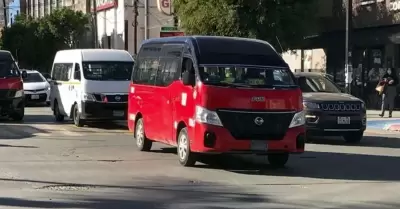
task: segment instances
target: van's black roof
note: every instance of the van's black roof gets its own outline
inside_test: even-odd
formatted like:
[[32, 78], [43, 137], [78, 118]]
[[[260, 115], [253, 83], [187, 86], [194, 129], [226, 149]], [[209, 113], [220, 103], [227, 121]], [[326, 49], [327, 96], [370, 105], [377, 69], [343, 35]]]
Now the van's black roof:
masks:
[[199, 64], [241, 64], [256, 65], [273, 66], [288, 67], [282, 58], [268, 42], [260, 40], [235, 37], [213, 36], [175, 36], [177, 37], [154, 38], [145, 40], [142, 44], [161, 43], [192, 43], [199, 60]]

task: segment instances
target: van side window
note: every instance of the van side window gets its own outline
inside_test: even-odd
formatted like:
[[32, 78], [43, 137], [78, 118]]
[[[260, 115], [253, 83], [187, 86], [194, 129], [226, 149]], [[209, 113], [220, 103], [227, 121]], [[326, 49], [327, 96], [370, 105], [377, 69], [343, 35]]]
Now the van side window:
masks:
[[159, 64], [159, 59], [161, 51], [163, 45], [161, 44], [149, 44], [147, 45], [143, 45], [137, 57], [136, 63], [135, 63], [133, 72], [132, 73], [132, 77], [131, 79], [133, 83], [151, 85], [155, 85], [156, 78], [160, 63]]
[[157, 77], [156, 85], [161, 86], [166, 86], [170, 85], [173, 81], [178, 80], [180, 76], [179, 73], [180, 73], [183, 47], [183, 45], [165, 45], [163, 48], [163, 53], [160, 59], [160, 70]]
[[154, 85], [155, 83], [157, 73], [159, 66], [159, 62], [157, 58], [146, 58], [148, 59], [143, 59], [139, 61], [137, 71], [137, 77], [136, 77], [134, 82], [139, 84], [143, 84]]
[[54, 80], [63, 81], [68, 81], [71, 77], [70, 75], [73, 64], [71, 63], [55, 63], [53, 69], [52, 76]]

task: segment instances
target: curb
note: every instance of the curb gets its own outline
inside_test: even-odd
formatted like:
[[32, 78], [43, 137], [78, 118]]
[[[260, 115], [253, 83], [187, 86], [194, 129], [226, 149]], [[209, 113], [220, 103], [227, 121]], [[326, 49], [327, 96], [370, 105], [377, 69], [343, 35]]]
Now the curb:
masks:
[[384, 130], [391, 131], [400, 131], [400, 124], [398, 123], [394, 124], [387, 124], [384, 128]]

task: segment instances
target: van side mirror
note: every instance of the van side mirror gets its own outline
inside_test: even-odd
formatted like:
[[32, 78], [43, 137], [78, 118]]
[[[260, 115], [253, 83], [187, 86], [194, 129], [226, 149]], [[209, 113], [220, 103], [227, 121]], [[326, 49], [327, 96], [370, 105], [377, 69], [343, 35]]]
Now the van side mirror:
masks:
[[24, 70], [23, 72], [22, 70], [21, 77], [23, 78], [27, 78], [28, 77], [28, 73]]
[[81, 76], [80, 71], [75, 71], [74, 74], [74, 79], [79, 80], [81, 80]]
[[182, 75], [182, 80], [183, 84], [188, 86], [191, 85], [189, 86], [194, 86], [195, 84], [195, 74], [188, 71], [185, 71]]
[[45, 79], [49, 82], [51, 82], [53, 80], [50, 78]]

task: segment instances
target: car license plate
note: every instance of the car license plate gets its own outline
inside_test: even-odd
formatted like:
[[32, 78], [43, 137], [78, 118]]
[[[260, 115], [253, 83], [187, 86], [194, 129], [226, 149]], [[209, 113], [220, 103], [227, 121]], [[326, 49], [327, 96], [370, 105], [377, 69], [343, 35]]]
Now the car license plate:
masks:
[[350, 117], [337, 117], [337, 124], [350, 124]]
[[113, 116], [121, 117], [124, 116], [124, 111], [113, 111]]
[[267, 151], [268, 147], [267, 141], [263, 140], [251, 140], [251, 150], [254, 151]]
[[39, 95], [31, 95], [31, 99], [35, 100], [39, 99]]

